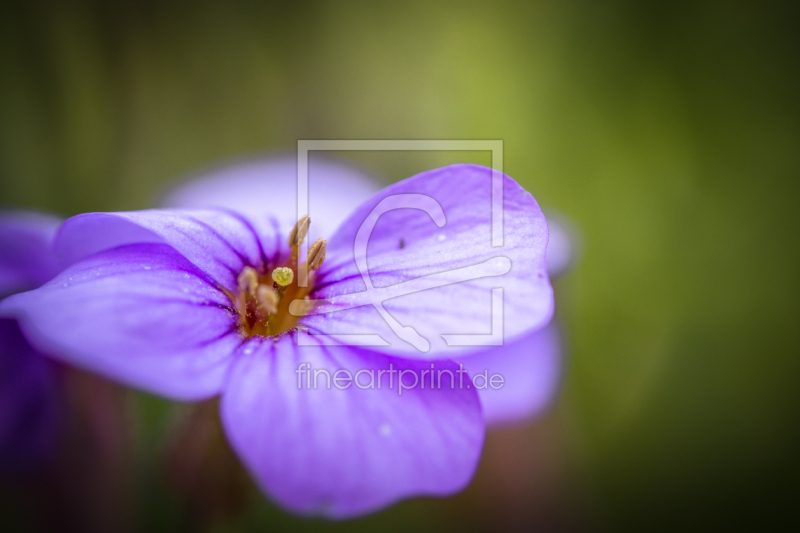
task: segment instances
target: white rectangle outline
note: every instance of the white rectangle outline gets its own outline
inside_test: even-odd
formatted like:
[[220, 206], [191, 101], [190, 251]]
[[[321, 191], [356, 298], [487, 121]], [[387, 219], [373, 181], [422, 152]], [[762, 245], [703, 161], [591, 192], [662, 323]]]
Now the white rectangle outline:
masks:
[[[320, 151], [490, 151], [492, 155], [492, 247], [503, 247], [503, 140], [298, 140], [297, 188], [297, 220], [304, 214], [309, 214], [308, 167], [308, 153], [315, 150]], [[492, 291], [492, 332], [488, 334], [469, 334], [465, 335], [441, 334], [449, 346], [497, 346], [503, 344], [503, 290], [495, 287]], [[313, 336], [318, 339], [312, 342], [304, 337], [308, 334], [301, 331], [298, 337], [298, 345], [306, 345], [335, 343], [349, 345], [374, 346], [387, 346], [387, 342], [377, 335], [363, 334], [331, 336]], [[308, 287], [307, 264], [298, 260], [298, 287]], [[308, 244], [304, 241], [298, 248], [298, 257], [306, 257]]]

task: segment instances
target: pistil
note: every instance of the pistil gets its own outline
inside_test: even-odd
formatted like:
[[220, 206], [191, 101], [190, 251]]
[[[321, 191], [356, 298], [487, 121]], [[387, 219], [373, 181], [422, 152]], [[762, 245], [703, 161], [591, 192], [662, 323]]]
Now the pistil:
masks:
[[271, 275], [272, 280], [274, 281], [280, 294], [284, 293], [286, 289], [292, 282], [294, 278], [294, 273], [290, 267], [279, 267], [274, 269]]

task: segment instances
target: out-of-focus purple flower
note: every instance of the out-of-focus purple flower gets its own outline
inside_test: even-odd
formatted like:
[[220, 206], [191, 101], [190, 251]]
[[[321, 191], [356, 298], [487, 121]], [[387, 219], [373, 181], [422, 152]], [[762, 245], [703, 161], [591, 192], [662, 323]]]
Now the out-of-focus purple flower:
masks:
[[58, 422], [58, 405], [56, 376], [51, 363], [28, 343], [20, 332], [15, 319], [0, 319], [0, 473], [7, 475], [26, 471], [35, 466], [52, 451]]
[[[447, 344], [442, 335], [485, 333], [491, 325], [492, 289], [503, 288], [506, 339], [513, 342], [546, 325], [553, 311], [552, 294], [545, 263], [547, 224], [534, 198], [509, 177], [503, 175], [504, 247], [492, 248], [491, 169], [470, 165], [456, 165], [424, 173], [388, 187], [354, 210], [323, 249], [324, 262], [311, 276], [312, 288], [303, 290], [282, 268], [296, 265], [296, 248], [287, 244], [288, 227], [274, 218], [221, 209], [169, 210], [80, 215], [63, 223], [55, 247], [72, 266], [38, 290], [13, 296], [0, 304], [2, 313], [19, 317], [25, 334], [40, 348], [74, 364], [172, 398], [194, 401], [222, 393], [221, 417], [231, 444], [263, 488], [283, 505], [296, 512], [345, 517], [372, 511], [406, 496], [450, 494], [464, 487], [474, 472], [483, 442], [484, 423], [480, 402], [474, 386], [426, 386], [425, 373], [442, 370], [459, 376], [457, 359], [476, 350]], [[363, 223], [385, 198], [423, 194], [439, 205], [443, 213], [433, 221], [424, 209], [400, 209], [382, 214], [372, 231], [367, 254], [371, 284], [379, 290], [423, 277], [455, 272], [479, 264], [509, 265], [507, 269], [458, 283], [392, 297], [383, 307], [407, 331], [411, 327], [430, 344], [426, 352], [397, 336], [376, 307], [363, 305], [365, 287], [354, 246]], [[314, 371], [347, 371], [352, 377], [363, 371], [373, 387], [303, 387], [301, 369], [304, 364]], [[345, 310], [294, 317], [288, 312], [291, 302], [302, 306], [305, 296], [353, 305]], [[419, 379], [401, 393], [380, 370], [393, 369], [415, 374]], [[382, 337], [384, 346], [342, 345], [341, 334], [370, 334]], [[333, 193], [325, 200], [330, 209], [344, 206]], [[286, 201], [276, 195], [264, 197], [265, 206]], [[293, 235], [303, 233], [300, 222]]]
[[547, 266], [551, 279], [557, 277], [561, 276], [569, 271], [575, 263], [579, 252], [575, 229], [571, 221], [567, 218], [559, 214], [548, 213], [547, 217], [550, 236], [547, 249]]
[[52, 241], [61, 219], [37, 212], [18, 211], [0, 212], [0, 298], [18, 292], [35, 288], [50, 280], [60, 269], [52, 251]]
[[[55, 370], [50, 362], [27, 342], [20, 332], [16, 320], [4, 318], [0, 320], [0, 472], [7, 475], [26, 471], [40, 463], [52, 450], [57, 426], [58, 403]], [[60, 220], [54, 217], [32, 212], [0, 212], [0, 295], [7, 295], [18, 291], [36, 288], [54, 276], [59, 269], [50, 247]]]
[[[268, 215], [276, 219], [285, 227], [291, 227], [297, 219], [297, 155], [287, 155], [244, 161], [219, 167], [208, 171], [173, 189], [165, 197], [162, 204], [168, 207], [198, 208], [221, 207], [232, 209], [247, 216], [256, 218]], [[309, 213], [313, 214], [314, 223], [309, 229], [309, 239], [311, 243], [321, 236], [330, 236], [343, 221], [361, 204], [378, 192], [383, 187], [377, 180], [350, 166], [312, 153], [309, 158]]]

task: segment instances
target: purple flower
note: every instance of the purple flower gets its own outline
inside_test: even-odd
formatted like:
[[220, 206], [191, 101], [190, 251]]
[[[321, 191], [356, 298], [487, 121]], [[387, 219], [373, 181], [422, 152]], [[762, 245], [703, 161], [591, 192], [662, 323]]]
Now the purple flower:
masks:
[[[506, 381], [501, 389], [486, 387], [478, 390], [485, 421], [490, 425], [513, 423], [528, 419], [543, 411], [554, 398], [563, 371], [563, 341], [558, 323], [554, 319], [548, 326], [513, 342], [459, 359], [472, 376], [483, 373], [503, 375]], [[163, 202], [166, 207], [196, 208], [223, 207], [257, 217], [267, 212], [262, 199], [271, 195], [284, 199], [271, 205], [268, 213], [290, 225], [296, 216], [296, 191], [297, 159], [295, 154], [262, 160], [253, 160], [220, 167], [195, 178], [171, 191]], [[315, 214], [314, 225], [310, 230], [314, 237], [332, 232], [352, 210], [380, 190], [376, 181], [346, 165], [330, 160], [311, 158], [310, 167], [312, 181], [318, 166], [324, 172], [325, 180], [311, 183], [310, 211]], [[565, 273], [574, 261], [575, 251], [569, 221], [557, 216], [548, 216], [549, 237], [546, 255], [547, 270], [551, 279]], [[339, 205], [340, 211], [331, 208]]]
[[[482, 388], [478, 390], [485, 421], [490, 425], [513, 423], [528, 419], [542, 412], [554, 398], [563, 372], [563, 341], [559, 325], [555, 319], [549, 325], [522, 338], [459, 360], [472, 376], [483, 373], [499, 374], [506, 378], [502, 389]], [[271, 205], [269, 214], [291, 224], [296, 216], [296, 190], [297, 160], [295, 154], [262, 160], [252, 160], [220, 167], [195, 178], [171, 191], [163, 202], [163, 206], [189, 208], [224, 207], [252, 216], [260, 216], [267, 212], [262, 199], [271, 195], [284, 199]], [[309, 168], [312, 181], [318, 166], [324, 174], [325, 180], [311, 183], [311, 211], [314, 215], [315, 236], [327, 234], [320, 227], [326, 227], [328, 234], [344, 221], [347, 214], [378, 191], [379, 187], [376, 181], [346, 165], [330, 160], [317, 160], [312, 155]], [[573, 231], [568, 220], [560, 216], [548, 216], [549, 237], [546, 255], [547, 270], [551, 279], [565, 273], [575, 260]], [[342, 207], [340, 211], [332, 209], [333, 205]]]
[[[16, 320], [3, 318], [0, 322], [0, 472], [7, 475], [24, 471], [36, 466], [51, 451], [57, 425], [58, 405], [55, 370], [50, 362], [27, 342], [20, 332]], [[0, 212], [0, 296], [37, 287], [51, 278], [59, 270], [50, 247], [60, 220], [43, 214], [27, 212]]]
[[[230, 443], [266, 492], [292, 511], [342, 517], [363, 514], [412, 495], [448, 495], [464, 487], [474, 472], [483, 442], [484, 420], [476, 389], [458, 382], [465, 373], [456, 361], [478, 349], [448, 344], [447, 336], [491, 333], [494, 289], [502, 289], [503, 333], [509, 343], [547, 325], [554, 305], [545, 263], [548, 229], [535, 199], [508, 176], [503, 176], [504, 243], [501, 249], [492, 247], [491, 169], [459, 164], [418, 175], [386, 188], [355, 209], [328, 241], [314, 241], [304, 262], [296, 259], [306, 228], [304, 218], [291, 230], [276, 217], [251, 216], [227, 209], [185, 209], [80, 215], [65, 222], [56, 238], [56, 249], [71, 266], [42, 288], [8, 298], [0, 306], [2, 313], [19, 317], [26, 336], [38, 347], [69, 362], [171, 398], [193, 401], [221, 394], [221, 418]], [[280, 213], [291, 200], [278, 193], [261, 195], [266, 209]], [[357, 246], [365, 220], [375, 222], [363, 259]], [[348, 335], [370, 335], [382, 345], [352, 346], [343, 342]], [[346, 210], [351, 203], [333, 193], [322, 199], [329, 210]], [[395, 198], [416, 209], [391, 209], [375, 219], [374, 210]], [[398, 290], [417, 280], [437, 280], [424, 290], [405, 294]], [[294, 271], [303, 263], [308, 264], [310, 287], [302, 288]], [[312, 372], [322, 377], [319, 387], [307, 386]], [[353, 379], [346, 388], [335, 381], [338, 374]], [[374, 292], [386, 296], [381, 305], [372, 305]], [[468, 272], [473, 276], [460, 283], [447, 283]], [[368, 279], [363, 275], [362, 260], [369, 265]], [[409, 379], [401, 386], [401, 371]]]

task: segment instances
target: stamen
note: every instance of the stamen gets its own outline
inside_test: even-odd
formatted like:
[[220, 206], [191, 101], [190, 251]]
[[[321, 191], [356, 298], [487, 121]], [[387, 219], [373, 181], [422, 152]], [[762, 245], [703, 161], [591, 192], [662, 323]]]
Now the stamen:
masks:
[[279, 267], [272, 271], [271, 276], [275, 283], [281, 287], [285, 287], [291, 284], [294, 278], [294, 274], [291, 268], [287, 267]]
[[272, 314], [277, 313], [280, 299], [279, 295], [272, 289], [264, 285], [260, 285], [257, 289], [256, 294], [256, 298], [258, 302], [268, 313]]
[[245, 292], [255, 296], [256, 287], [258, 286], [258, 274], [254, 268], [247, 266], [242, 270], [237, 279], [239, 289], [243, 292]]
[[325, 258], [326, 248], [326, 241], [320, 238], [313, 243], [308, 252], [307, 259], [309, 272], [319, 269]]
[[[279, 263], [286, 266], [274, 266], [268, 277], [265, 272], [260, 273], [253, 267], [244, 267], [237, 279], [237, 293], [225, 291], [233, 303], [239, 317], [239, 328], [242, 335], [248, 337], [261, 336], [270, 337], [279, 335], [297, 326], [298, 317], [310, 313], [318, 302], [309, 300], [309, 295], [314, 285], [315, 273], [322, 265], [326, 255], [327, 242], [321, 238], [310, 244], [305, 263], [299, 258], [300, 248], [308, 234], [310, 219], [307, 214], [298, 220], [287, 239], [291, 250], [287, 261]], [[308, 271], [309, 287], [299, 287], [295, 280], [294, 268], [300, 268], [301, 264]], [[290, 304], [298, 309], [290, 311]]]
[[296, 224], [289, 234], [288, 241], [289, 246], [294, 247], [299, 246], [304, 240], [310, 224], [310, 217], [307, 215], [303, 215]]
[[316, 301], [308, 299], [308, 295], [303, 299], [296, 299], [292, 301], [289, 308], [289, 312], [292, 316], [299, 317], [309, 315], [316, 305], [317, 303]]

